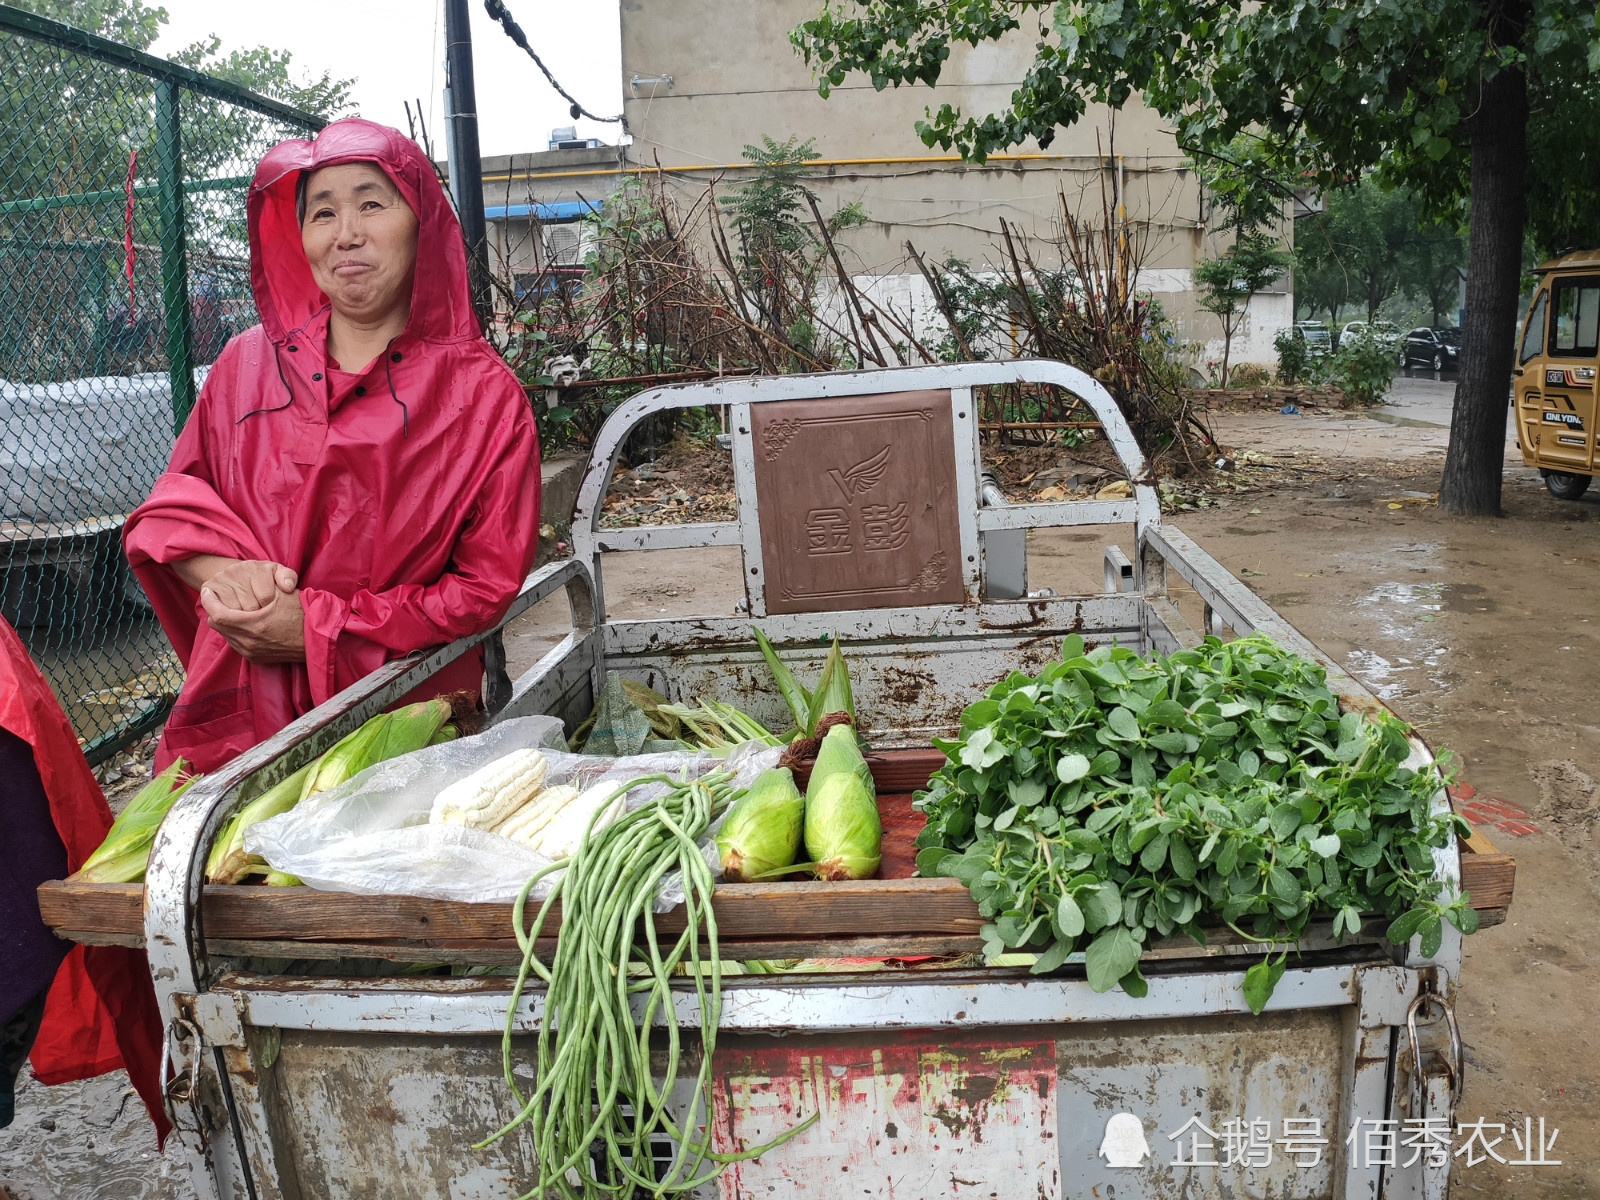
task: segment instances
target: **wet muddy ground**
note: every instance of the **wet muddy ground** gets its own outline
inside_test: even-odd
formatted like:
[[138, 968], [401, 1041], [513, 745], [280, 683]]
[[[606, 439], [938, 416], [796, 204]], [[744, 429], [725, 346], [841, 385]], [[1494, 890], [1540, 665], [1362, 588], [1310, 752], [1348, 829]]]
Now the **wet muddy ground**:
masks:
[[[1512, 1139], [1525, 1120], [1561, 1131], [1548, 1157], [1562, 1165], [1519, 1168], [1493, 1161], [1455, 1170], [1451, 1196], [1508, 1200], [1586, 1195], [1600, 1183], [1600, 1045], [1592, 1000], [1600, 972], [1600, 717], [1592, 667], [1600, 656], [1600, 495], [1573, 504], [1554, 501], [1512, 452], [1507, 461], [1503, 520], [1461, 520], [1433, 505], [1448, 421], [1449, 385], [1402, 384], [1401, 405], [1367, 416], [1282, 417], [1268, 413], [1218, 417], [1214, 426], [1225, 447], [1251, 450], [1261, 463], [1241, 462], [1237, 487], [1203, 497], [1205, 505], [1170, 517], [1326, 651], [1367, 683], [1436, 748], [1449, 748], [1480, 798], [1500, 798], [1529, 814], [1520, 836], [1489, 828], [1489, 837], [1518, 860], [1516, 898], [1507, 921], [1469, 938], [1458, 1008], [1469, 1063], [1461, 1120], [1484, 1121], [1502, 1159], [1524, 1157]], [[17, 1126], [0, 1133], [0, 1179], [18, 1200], [176, 1199], [191, 1195], [154, 1154], [149, 1129], [116, 1076], [69, 1089], [23, 1085]], [[607, 589], [612, 616], [641, 617], [678, 613], [731, 613], [740, 590], [737, 552], [699, 550], [608, 557]], [[1030, 586], [1070, 591], [1099, 590], [1102, 547], [1123, 530], [1072, 530], [1036, 534], [1030, 541]], [[522, 620], [510, 645], [513, 670], [526, 669], [564, 631], [565, 603], [558, 598]]]

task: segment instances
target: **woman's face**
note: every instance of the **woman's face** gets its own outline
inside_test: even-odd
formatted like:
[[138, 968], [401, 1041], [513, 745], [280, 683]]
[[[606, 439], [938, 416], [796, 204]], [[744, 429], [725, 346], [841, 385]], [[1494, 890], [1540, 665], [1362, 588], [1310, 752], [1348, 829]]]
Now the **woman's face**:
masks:
[[307, 180], [302, 244], [316, 283], [340, 315], [363, 323], [380, 321], [409, 306], [417, 248], [418, 221], [385, 172], [370, 163], [349, 163], [317, 169]]

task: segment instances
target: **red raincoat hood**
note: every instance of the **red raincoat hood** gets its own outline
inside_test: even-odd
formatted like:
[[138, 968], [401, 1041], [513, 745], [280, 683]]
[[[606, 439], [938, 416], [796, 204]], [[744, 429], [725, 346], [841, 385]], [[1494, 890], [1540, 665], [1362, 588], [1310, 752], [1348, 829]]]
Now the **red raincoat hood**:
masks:
[[481, 337], [481, 329], [471, 302], [463, 237], [456, 215], [447, 200], [430, 161], [413, 141], [394, 129], [361, 119], [346, 119], [327, 125], [313, 141], [293, 140], [276, 145], [260, 162], [250, 189], [247, 208], [253, 294], [265, 332], [278, 345], [328, 305], [301, 250], [300, 224], [296, 210], [296, 189], [302, 173], [323, 167], [353, 162], [370, 162], [386, 172], [419, 221], [418, 245], [411, 311], [403, 338], [443, 343]]

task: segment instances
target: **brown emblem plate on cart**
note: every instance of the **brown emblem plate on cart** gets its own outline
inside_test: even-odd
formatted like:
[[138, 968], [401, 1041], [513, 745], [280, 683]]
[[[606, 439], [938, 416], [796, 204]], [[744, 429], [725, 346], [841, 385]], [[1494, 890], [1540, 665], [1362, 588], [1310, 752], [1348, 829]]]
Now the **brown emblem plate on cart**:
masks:
[[955, 485], [956, 466], [949, 392], [928, 391], [751, 405], [751, 419], [768, 613], [794, 613], [962, 602], [963, 595]]

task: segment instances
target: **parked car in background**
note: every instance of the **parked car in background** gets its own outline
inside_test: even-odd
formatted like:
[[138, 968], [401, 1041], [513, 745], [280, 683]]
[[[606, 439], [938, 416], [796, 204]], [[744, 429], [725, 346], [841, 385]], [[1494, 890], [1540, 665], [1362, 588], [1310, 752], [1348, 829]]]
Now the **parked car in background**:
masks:
[[[1401, 330], [1390, 322], [1380, 320], [1370, 323], [1373, 333], [1378, 337], [1388, 339], [1395, 345], [1399, 345], [1403, 336]], [[1342, 345], [1368, 328], [1369, 323], [1365, 321], [1354, 321], [1346, 324], [1340, 332], [1336, 345]]]
[[1331, 332], [1323, 322], [1313, 320], [1298, 323], [1293, 326], [1293, 335], [1305, 343], [1307, 356], [1318, 356], [1330, 354], [1333, 348]]
[[1455, 328], [1416, 328], [1408, 333], [1401, 348], [1400, 363], [1402, 368], [1416, 367], [1437, 372], [1456, 370], [1458, 363], [1462, 330]]

